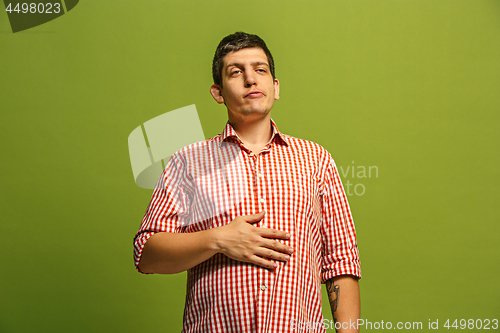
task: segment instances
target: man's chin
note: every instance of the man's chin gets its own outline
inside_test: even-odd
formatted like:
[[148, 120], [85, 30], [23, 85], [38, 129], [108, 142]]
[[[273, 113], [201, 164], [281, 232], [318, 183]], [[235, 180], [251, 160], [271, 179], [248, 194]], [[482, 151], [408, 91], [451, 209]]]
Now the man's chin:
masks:
[[250, 115], [254, 114], [255, 115], [265, 115], [269, 113], [271, 108], [268, 108], [260, 106], [258, 107], [250, 107], [241, 109], [240, 112], [243, 115]]
[[243, 115], [254, 115], [252, 114], [259, 115], [266, 114], [270, 111], [268, 110], [258, 110], [252, 109], [250, 110], [242, 110], [241, 113]]
[[268, 115], [270, 111], [271, 110], [257, 110], [254, 109], [250, 110], [244, 110], [240, 112], [240, 116], [250, 120], [250, 119], [255, 120], [260, 119]]
[[231, 117], [232, 117], [249, 120], [251, 121], [253, 120], [257, 120], [267, 116], [270, 112], [271, 108], [267, 108], [262, 106], [257, 106], [253, 107], [249, 106], [247, 107], [238, 109], [233, 111], [233, 110], [228, 109], [229, 115]]

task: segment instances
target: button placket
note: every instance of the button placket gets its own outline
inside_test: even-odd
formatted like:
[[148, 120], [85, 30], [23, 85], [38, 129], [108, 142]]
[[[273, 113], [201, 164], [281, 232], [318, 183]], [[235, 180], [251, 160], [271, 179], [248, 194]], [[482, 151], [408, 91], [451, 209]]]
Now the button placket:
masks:
[[[254, 176], [256, 188], [256, 196], [258, 203], [259, 211], [266, 210], [266, 199], [264, 195], [263, 186], [263, 181], [262, 177], [261, 168], [262, 154], [259, 154], [255, 159], [255, 176]], [[265, 227], [265, 222], [264, 222], [266, 218], [265, 216], [263, 220], [261, 223], [261, 227]]]

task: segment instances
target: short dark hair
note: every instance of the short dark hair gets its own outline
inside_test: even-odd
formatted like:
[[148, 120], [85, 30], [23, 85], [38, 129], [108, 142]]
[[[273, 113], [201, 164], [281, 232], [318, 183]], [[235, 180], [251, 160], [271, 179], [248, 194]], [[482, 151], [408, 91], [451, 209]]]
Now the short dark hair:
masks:
[[214, 83], [222, 87], [222, 81], [223, 59], [228, 53], [246, 48], [257, 47], [261, 48], [265, 53], [267, 57], [272, 77], [275, 79], [275, 74], [274, 61], [270, 51], [263, 40], [258, 35], [241, 32], [237, 32], [223, 38], [217, 48], [213, 59], [212, 72]]

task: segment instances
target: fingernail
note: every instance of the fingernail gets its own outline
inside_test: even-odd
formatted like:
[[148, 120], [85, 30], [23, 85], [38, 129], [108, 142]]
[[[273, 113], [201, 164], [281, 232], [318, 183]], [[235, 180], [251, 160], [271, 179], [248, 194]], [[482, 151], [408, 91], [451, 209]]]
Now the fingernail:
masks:
[[294, 250], [292, 249], [294, 248], [290, 248], [289, 251], [290, 254], [292, 254]]
[[284, 256], [286, 257], [284, 257], [287, 262], [290, 258], [290, 256], [286, 255]]
[[291, 235], [288, 233], [286, 235], [287, 238], [290, 238]]
[[277, 268], [279, 266], [275, 263], [272, 264], [273, 268]]

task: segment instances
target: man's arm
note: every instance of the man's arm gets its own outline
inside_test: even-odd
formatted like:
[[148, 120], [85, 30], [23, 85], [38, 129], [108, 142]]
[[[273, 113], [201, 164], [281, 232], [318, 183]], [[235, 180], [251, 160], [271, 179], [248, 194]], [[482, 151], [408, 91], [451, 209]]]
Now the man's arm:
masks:
[[350, 275], [341, 275], [326, 281], [326, 286], [332, 313], [338, 333], [359, 332], [359, 328], [357, 328], [357, 321], [360, 317], [360, 298], [358, 278]]
[[156, 233], [149, 238], [144, 247], [138, 268], [145, 273], [156, 273], [169, 274], [181, 272], [191, 268], [207, 260], [217, 253], [222, 253], [235, 260], [247, 262], [271, 269], [276, 268], [276, 264], [268, 259], [288, 261], [290, 255], [293, 251], [290, 247], [277, 241], [276, 239], [289, 239], [290, 235], [278, 230], [254, 227], [250, 224], [260, 221], [264, 216], [264, 211], [257, 214], [237, 217], [229, 225], [193, 233], [174, 233], [162, 232]]

